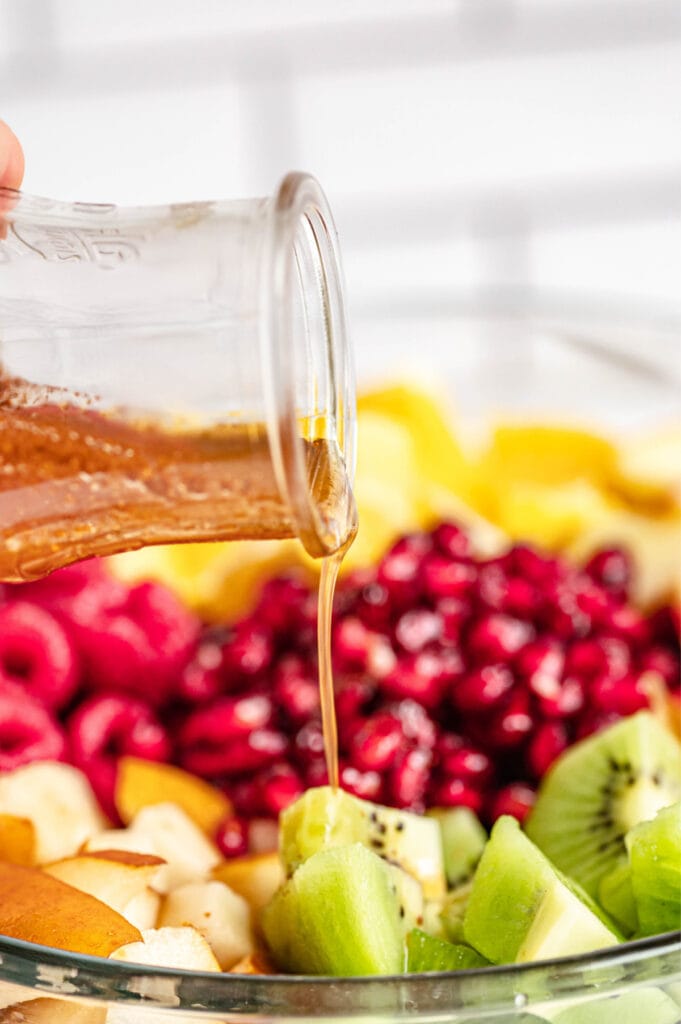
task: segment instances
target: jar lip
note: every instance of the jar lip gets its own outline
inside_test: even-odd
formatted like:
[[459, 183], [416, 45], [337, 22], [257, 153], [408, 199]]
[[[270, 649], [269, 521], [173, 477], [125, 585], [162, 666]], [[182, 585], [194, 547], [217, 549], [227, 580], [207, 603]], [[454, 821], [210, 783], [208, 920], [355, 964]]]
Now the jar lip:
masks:
[[339, 978], [284, 975], [242, 975], [150, 967], [55, 949], [8, 937], [0, 937], [0, 982], [25, 986], [31, 993], [82, 998], [111, 1005], [167, 1008], [212, 1014], [229, 1012], [246, 1020], [261, 1016], [320, 1020], [321, 1016], [388, 1015], [391, 1021], [402, 1015], [416, 1021], [420, 1013], [450, 1018], [452, 1009], [467, 1011], [481, 1008], [493, 1014], [517, 1009], [519, 993], [524, 999], [522, 1009], [532, 1013], [532, 1006], [581, 996], [605, 997], [616, 994], [631, 985], [654, 985], [680, 979], [681, 930], [592, 952], [559, 959], [431, 974]]
[[[285, 176], [268, 208], [260, 279], [261, 331], [260, 339], [264, 366], [268, 433], [277, 482], [292, 512], [296, 532], [311, 555], [330, 553], [322, 539], [328, 528], [312, 496], [297, 415], [295, 389], [297, 347], [293, 335], [291, 283], [294, 277], [297, 244], [304, 244], [314, 267], [320, 305], [323, 310], [324, 337], [320, 339], [328, 378], [328, 408], [324, 409], [326, 439], [336, 445], [350, 486], [354, 477], [355, 459], [355, 378], [348, 336], [344, 300], [344, 283], [336, 228], [328, 201], [318, 181], [305, 172], [291, 172]], [[339, 538], [338, 547], [346, 540], [344, 536]]]

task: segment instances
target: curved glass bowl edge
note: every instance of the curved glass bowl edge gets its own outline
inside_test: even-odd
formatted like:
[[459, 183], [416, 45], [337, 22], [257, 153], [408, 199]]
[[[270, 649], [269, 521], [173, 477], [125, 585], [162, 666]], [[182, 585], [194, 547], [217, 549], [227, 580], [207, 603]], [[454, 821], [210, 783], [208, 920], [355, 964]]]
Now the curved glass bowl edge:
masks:
[[151, 1007], [197, 1013], [228, 1013], [242, 1017], [303, 1018], [370, 1016], [391, 1018], [423, 1016], [433, 1019], [460, 1010], [482, 1010], [492, 1015], [556, 1004], [578, 997], [616, 995], [640, 985], [653, 986], [681, 982], [681, 930], [595, 952], [555, 960], [446, 973], [339, 978], [275, 975], [262, 976], [210, 973], [141, 966], [56, 949], [6, 937], [0, 938], [0, 982], [30, 989], [30, 996], [46, 995], [104, 1001], [105, 1005]]

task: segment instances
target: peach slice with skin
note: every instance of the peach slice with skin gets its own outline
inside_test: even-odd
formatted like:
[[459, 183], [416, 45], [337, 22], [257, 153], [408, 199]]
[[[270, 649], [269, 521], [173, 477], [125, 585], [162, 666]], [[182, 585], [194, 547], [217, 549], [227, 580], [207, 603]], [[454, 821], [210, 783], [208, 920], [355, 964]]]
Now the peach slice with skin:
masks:
[[114, 849], [156, 855], [166, 861], [154, 880], [153, 888], [160, 893], [166, 893], [177, 886], [187, 882], [205, 879], [220, 862], [221, 858], [217, 848], [197, 825], [179, 806], [169, 802], [150, 805], [141, 809], [127, 828], [102, 832], [88, 840], [85, 846], [86, 852]]
[[251, 854], [227, 860], [213, 870], [213, 878], [224, 883], [246, 900], [254, 912], [260, 911], [271, 899], [274, 894], [285, 881], [285, 873], [278, 852], [272, 852], [261, 854]]
[[0, 813], [0, 860], [24, 866], [33, 866], [35, 862], [35, 829], [31, 819], [14, 815]]
[[[160, 857], [126, 851], [107, 850], [81, 854], [55, 862], [44, 867], [46, 873], [100, 900], [127, 919], [131, 920], [129, 913], [131, 905], [139, 911], [137, 898], [148, 892], [158, 874], [160, 867], [165, 863]], [[131, 921], [138, 928], [138, 919]], [[154, 909], [158, 908], [157, 897]]]
[[107, 957], [118, 947], [140, 940], [140, 932], [121, 915], [96, 898], [38, 869], [4, 863], [0, 863], [0, 934], [26, 941], [70, 951]]
[[0, 1011], [0, 1024], [107, 1024], [107, 1008], [77, 1003], [59, 998], [46, 996], [17, 1002]]
[[192, 774], [172, 765], [126, 756], [119, 761], [114, 800], [121, 819], [127, 826], [143, 807], [171, 801], [176, 804], [207, 834], [212, 837], [221, 821], [233, 814], [232, 804], [221, 791]]

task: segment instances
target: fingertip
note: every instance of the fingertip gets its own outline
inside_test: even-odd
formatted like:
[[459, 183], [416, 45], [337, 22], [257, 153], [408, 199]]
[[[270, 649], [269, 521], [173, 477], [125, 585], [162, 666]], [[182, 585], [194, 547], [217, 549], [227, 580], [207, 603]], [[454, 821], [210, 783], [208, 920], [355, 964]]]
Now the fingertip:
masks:
[[15, 189], [19, 188], [23, 179], [24, 171], [24, 154], [19, 141], [10, 128], [4, 122], [0, 120], [0, 186]]

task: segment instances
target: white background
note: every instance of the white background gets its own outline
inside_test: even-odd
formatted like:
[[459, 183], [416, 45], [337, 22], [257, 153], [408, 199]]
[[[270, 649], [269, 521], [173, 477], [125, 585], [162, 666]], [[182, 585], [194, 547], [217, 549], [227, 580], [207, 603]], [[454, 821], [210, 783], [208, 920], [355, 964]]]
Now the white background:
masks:
[[[617, 311], [619, 319], [652, 317], [673, 327], [681, 313], [681, 4], [676, 0], [247, 0], [0, 0], [0, 114], [20, 135], [27, 155], [26, 191], [58, 198], [139, 203], [268, 194], [288, 168], [315, 172], [328, 193], [340, 229], [351, 310], [358, 321], [395, 310], [407, 314], [453, 308], [482, 299], [502, 304], [535, 295], [554, 305]], [[678, 350], [657, 349], [660, 362], [678, 360]]]

